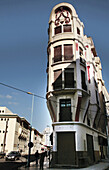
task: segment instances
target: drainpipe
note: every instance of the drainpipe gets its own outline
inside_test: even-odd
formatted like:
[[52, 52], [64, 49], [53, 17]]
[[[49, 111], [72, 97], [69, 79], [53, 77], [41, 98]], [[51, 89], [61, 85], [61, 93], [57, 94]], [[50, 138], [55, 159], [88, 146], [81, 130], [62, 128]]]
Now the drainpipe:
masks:
[[6, 137], [8, 125], [8, 120], [7, 118], [5, 131], [3, 143], [3, 154], [5, 151], [5, 147], [6, 143], [5, 145], [6, 141]]

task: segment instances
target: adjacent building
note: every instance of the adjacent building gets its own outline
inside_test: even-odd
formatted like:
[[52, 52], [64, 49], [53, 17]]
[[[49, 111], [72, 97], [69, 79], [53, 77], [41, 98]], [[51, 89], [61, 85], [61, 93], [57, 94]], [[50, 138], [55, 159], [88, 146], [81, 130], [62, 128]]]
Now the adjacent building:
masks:
[[[30, 131], [30, 123], [24, 118], [20, 117], [16, 114], [12, 113], [8, 108], [4, 107], [0, 107], [0, 152], [10, 153], [8, 152], [13, 151], [19, 151], [23, 154], [27, 155], [28, 153], [28, 147]], [[31, 140], [33, 143], [34, 144], [32, 149], [31, 150], [31, 154], [34, 154], [36, 151], [37, 149], [40, 153], [41, 151], [41, 142], [43, 135], [39, 133], [36, 129], [32, 128], [31, 136]]]
[[48, 35], [49, 35], [47, 52], [48, 56], [47, 71], [47, 92], [46, 96], [47, 100], [47, 104], [52, 120], [53, 124], [53, 155], [52, 159], [51, 166], [61, 165], [66, 166], [84, 167], [90, 164], [92, 164], [107, 156], [107, 116], [105, 104], [105, 93], [108, 99], [109, 95], [105, 87], [104, 82], [102, 78], [102, 68], [101, 63], [96, 51], [92, 38], [84, 35], [84, 24], [80, 20], [74, 8], [71, 4], [67, 3], [60, 3], [53, 8], [49, 20], [49, 24]]
[[43, 133], [44, 145], [47, 147], [51, 147], [52, 145], [50, 139], [50, 137], [52, 133], [52, 128], [49, 126], [48, 126], [44, 129]]

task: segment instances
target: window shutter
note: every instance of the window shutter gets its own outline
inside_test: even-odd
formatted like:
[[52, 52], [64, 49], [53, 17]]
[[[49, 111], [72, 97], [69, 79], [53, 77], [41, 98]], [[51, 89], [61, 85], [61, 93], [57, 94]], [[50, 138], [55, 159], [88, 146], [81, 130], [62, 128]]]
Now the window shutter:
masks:
[[71, 60], [73, 57], [73, 45], [71, 44], [68, 44], [64, 45], [64, 59], [67, 60]]
[[58, 34], [62, 32], [62, 30], [61, 26], [57, 26], [59, 27], [55, 27], [55, 34]]
[[74, 69], [72, 68], [66, 68], [64, 74], [64, 75], [65, 85], [64, 83], [65, 88], [74, 88]]
[[59, 78], [62, 73], [62, 70], [57, 70], [55, 71], [54, 72], [54, 81], [55, 81]]
[[62, 46], [56, 46], [58, 47], [54, 47], [54, 62], [57, 62], [62, 60]]
[[64, 28], [64, 32], [71, 32], [71, 25], [65, 25], [63, 26]]
[[61, 89], [62, 89], [62, 70], [58, 70], [54, 71], [54, 81], [53, 86], [54, 90]]

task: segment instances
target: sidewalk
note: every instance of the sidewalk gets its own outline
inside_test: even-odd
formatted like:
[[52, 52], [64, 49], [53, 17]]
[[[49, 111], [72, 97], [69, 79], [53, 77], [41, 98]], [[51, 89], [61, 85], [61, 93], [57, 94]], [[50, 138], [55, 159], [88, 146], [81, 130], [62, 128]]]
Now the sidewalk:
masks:
[[[82, 170], [107, 170], [108, 169], [109, 170], [108, 167], [109, 169], [109, 159], [107, 160], [103, 160], [100, 162], [94, 165], [90, 166], [86, 168], [75, 168], [71, 169], [70, 167], [70, 170], [79, 170], [77, 169]], [[31, 167], [22, 167], [18, 169], [21, 170], [40, 170], [39, 166], [39, 164], [37, 168], [35, 162], [32, 162], [30, 166]], [[44, 170], [48, 170], [46, 169], [51, 170], [69, 170], [65, 168], [64, 169], [62, 168], [57, 169], [59, 168], [50, 168], [48, 167], [48, 163], [45, 162], [44, 165]]]

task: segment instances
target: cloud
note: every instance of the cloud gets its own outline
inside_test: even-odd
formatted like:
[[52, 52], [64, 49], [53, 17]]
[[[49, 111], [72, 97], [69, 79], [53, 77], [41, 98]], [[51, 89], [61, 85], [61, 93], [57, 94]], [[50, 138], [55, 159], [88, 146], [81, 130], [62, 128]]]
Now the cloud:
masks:
[[16, 102], [8, 102], [8, 104], [13, 105], [18, 105], [18, 103]]
[[0, 95], [0, 98], [12, 99], [12, 96], [10, 95]]
[[8, 95], [6, 95], [7, 100], [8, 99], [12, 99], [12, 96]]
[[18, 95], [18, 93], [16, 92], [12, 92], [13, 95]]

